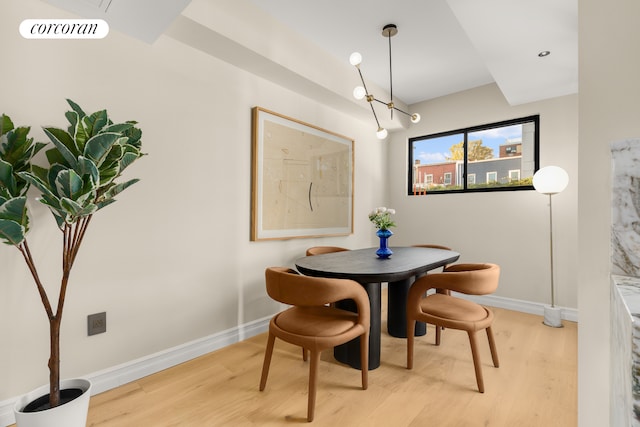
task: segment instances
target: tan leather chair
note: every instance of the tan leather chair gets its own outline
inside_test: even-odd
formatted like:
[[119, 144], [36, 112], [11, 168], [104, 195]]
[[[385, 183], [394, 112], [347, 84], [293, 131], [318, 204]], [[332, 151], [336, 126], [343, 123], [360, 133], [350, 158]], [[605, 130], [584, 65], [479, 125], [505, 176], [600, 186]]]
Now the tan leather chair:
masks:
[[[453, 250], [450, 248], [442, 245], [434, 244], [416, 244], [411, 246], [415, 247], [430, 248], [446, 250]], [[445, 264], [444, 268], [448, 267]]]
[[345, 251], [350, 250], [345, 248], [333, 246], [314, 246], [316, 247], [311, 247], [307, 249], [306, 254], [306, 256], [320, 255], [321, 254], [337, 252]]
[[436, 244], [416, 244], [411, 246], [418, 247], [431, 248], [447, 250], [452, 250], [451, 248], [444, 246]]
[[[276, 301], [294, 306], [277, 314], [271, 319], [260, 384], [260, 391], [264, 391], [276, 337], [292, 344], [302, 346], [304, 361], [309, 350], [311, 357], [309, 371], [309, 388], [307, 421], [312, 421], [314, 417], [317, 375], [321, 352], [360, 337], [362, 388], [366, 390], [368, 386], [368, 349], [370, 322], [370, 308], [367, 293], [359, 283], [351, 280], [314, 277], [300, 275], [293, 270], [283, 267], [272, 267], [265, 270], [267, 294]], [[332, 307], [326, 304], [345, 299], [353, 299], [357, 308], [357, 313], [350, 312]]]
[[[443, 273], [429, 274], [418, 279], [412, 286], [409, 292], [407, 304], [407, 330], [413, 330], [414, 325], [417, 320], [436, 325], [436, 345], [440, 345], [441, 337], [440, 327], [463, 330], [467, 332], [469, 337], [478, 388], [480, 392], [484, 393], [484, 385], [476, 333], [477, 331], [486, 330], [494, 366], [499, 368], [499, 361], [491, 327], [494, 317], [493, 312], [489, 309], [474, 302], [442, 293], [434, 293], [424, 297], [425, 292], [430, 289], [445, 289], [471, 295], [480, 295], [492, 293], [496, 290], [499, 282], [500, 267], [495, 264], [455, 264], [447, 267]], [[409, 334], [407, 341], [407, 369], [413, 369], [414, 339], [413, 335]]]

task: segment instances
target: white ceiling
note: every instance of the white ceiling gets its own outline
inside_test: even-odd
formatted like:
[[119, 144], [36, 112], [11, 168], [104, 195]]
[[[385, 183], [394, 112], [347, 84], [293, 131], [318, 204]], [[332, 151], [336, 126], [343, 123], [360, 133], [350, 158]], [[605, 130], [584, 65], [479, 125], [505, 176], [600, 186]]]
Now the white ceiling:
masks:
[[[321, 1], [299, 0], [250, 0], [256, 5], [335, 56], [347, 61], [351, 52], [358, 51], [363, 55], [362, 71], [365, 78], [383, 87], [389, 88], [388, 39], [382, 36], [382, 28], [388, 23], [397, 24], [398, 34], [391, 39], [394, 96], [409, 104], [461, 91], [496, 81], [509, 102], [514, 105], [578, 92], [577, 0], [325, 0]], [[538, 53], [546, 49], [552, 53], [541, 59]]]
[[71, 12], [85, 18], [96, 19], [104, 19], [109, 24], [110, 30], [117, 30], [149, 43], [153, 43], [192, 0], [54, 0], [42, 0], [53, 5]]
[[[398, 34], [392, 38], [393, 95], [408, 105], [494, 82], [499, 86], [508, 102], [514, 105], [575, 93], [578, 89], [577, 0], [321, 0], [248, 0], [253, 4], [346, 64], [352, 51], [359, 51], [364, 57], [361, 67], [365, 80], [384, 88], [389, 88], [388, 39], [382, 36], [382, 26], [391, 23], [398, 25]], [[84, 17], [106, 19], [111, 27], [150, 43], [154, 42], [192, 0], [45, 0], [50, 3]], [[541, 59], [538, 53], [546, 49], [552, 53]]]

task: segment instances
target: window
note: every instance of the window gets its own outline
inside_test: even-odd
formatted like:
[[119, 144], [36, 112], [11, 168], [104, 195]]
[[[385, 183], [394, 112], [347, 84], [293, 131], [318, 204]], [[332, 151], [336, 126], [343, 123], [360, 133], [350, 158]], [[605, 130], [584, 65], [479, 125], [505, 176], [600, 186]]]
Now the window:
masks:
[[444, 175], [444, 185], [450, 185], [452, 181], [452, 173], [450, 172], [445, 172]]
[[470, 185], [475, 184], [475, 174], [469, 174], [467, 180], [468, 184]]
[[408, 195], [419, 195], [431, 193], [468, 192], [482, 191], [529, 190], [533, 188], [532, 183], [533, 174], [538, 169], [539, 137], [539, 115], [528, 117], [413, 138], [409, 139], [409, 162]]

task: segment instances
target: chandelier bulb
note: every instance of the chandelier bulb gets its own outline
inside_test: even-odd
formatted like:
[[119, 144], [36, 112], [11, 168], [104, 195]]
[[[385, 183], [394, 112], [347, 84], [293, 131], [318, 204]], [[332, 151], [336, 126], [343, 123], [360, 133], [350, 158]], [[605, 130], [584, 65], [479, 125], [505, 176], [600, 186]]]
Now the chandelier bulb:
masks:
[[358, 52], [354, 52], [350, 55], [349, 60], [350, 64], [357, 67], [361, 64], [362, 60], [362, 55]]
[[420, 114], [416, 113], [415, 113], [411, 115], [411, 122], [415, 124], [420, 122], [421, 118]]
[[388, 131], [385, 128], [379, 127], [376, 133], [377, 138], [381, 140], [382, 140], [386, 139], [388, 135]]
[[367, 94], [365, 88], [361, 86], [356, 86], [358, 87], [354, 88], [353, 93], [354, 98], [358, 100], [362, 100]]

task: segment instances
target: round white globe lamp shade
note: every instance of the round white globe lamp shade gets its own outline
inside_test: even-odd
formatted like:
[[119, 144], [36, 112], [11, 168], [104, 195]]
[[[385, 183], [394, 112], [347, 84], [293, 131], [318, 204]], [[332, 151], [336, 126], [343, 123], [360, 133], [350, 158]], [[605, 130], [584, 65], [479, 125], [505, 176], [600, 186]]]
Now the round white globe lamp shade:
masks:
[[349, 60], [350, 64], [354, 66], [358, 66], [362, 61], [362, 55], [358, 52], [354, 52], [350, 55]]
[[533, 177], [533, 185], [536, 191], [543, 194], [556, 194], [562, 192], [567, 187], [569, 180], [567, 172], [563, 169], [557, 166], [547, 166], [538, 170]]
[[382, 140], [386, 139], [388, 135], [388, 131], [387, 130], [383, 128], [379, 128], [377, 132], [376, 133], [377, 138], [381, 140]]
[[353, 95], [355, 99], [359, 100], [363, 99], [366, 95], [366, 91], [364, 87], [362, 86], [357, 86], [353, 91]]

